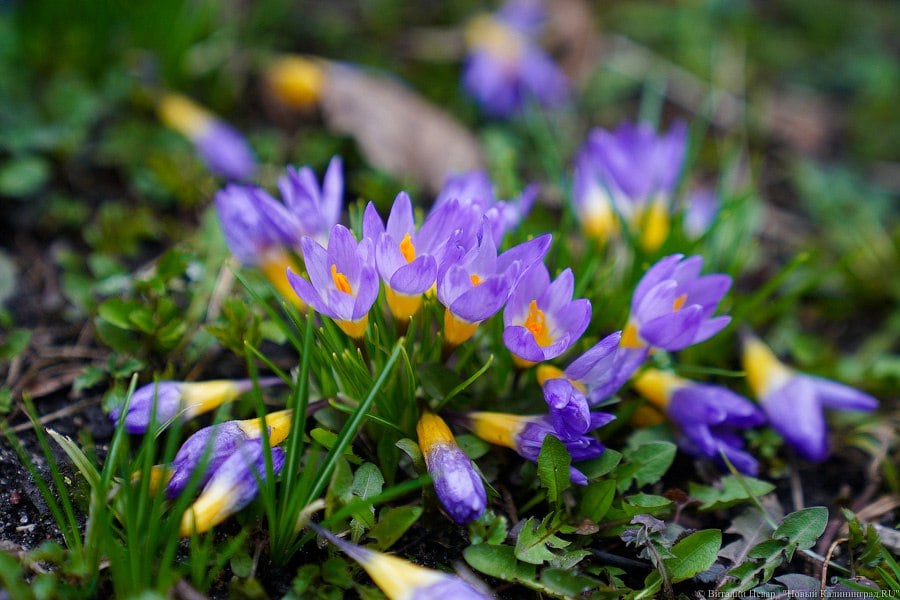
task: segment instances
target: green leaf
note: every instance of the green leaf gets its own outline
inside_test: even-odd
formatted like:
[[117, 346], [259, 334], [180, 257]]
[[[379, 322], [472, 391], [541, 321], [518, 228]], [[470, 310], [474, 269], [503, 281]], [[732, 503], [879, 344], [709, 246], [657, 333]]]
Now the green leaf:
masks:
[[579, 462], [578, 467], [590, 481], [603, 476], [611, 472], [620, 462], [623, 456], [621, 452], [607, 448], [602, 455], [597, 458], [587, 461]]
[[98, 314], [102, 319], [118, 328], [126, 330], [131, 330], [135, 329], [135, 325], [130, 318], [131, 313], [144, 308], [142, 304], [132, 301], [128, 301], [117, 298], [111, 298], [101, 303], [98, 309]]
[[828, 510], [824, 507], [811, 507], [788, 514], [772, 534], [773, 539], [785, 541], [788, 545], [785, 551], [788, 560], [792, 559], [794, 549], [806, 549], [812, 547], [823, 533], [828, 521]]
[[28, 330], [24, 329], [13, 329], [7, 334], [6, 338], [0, 345], [0, 359], [9, 360], [21, 354], [27, 347], [33, 334]]
[[540, 453], [537, 460], [539, 477], [543, 488], [547, 489], [548, 500], [558, 507], [562, 501], [562, 493], [571, 486], [571, 481], [569, 468], [571, 464], [571, 457], [564, 444], [552, 435], [546, 435], [543, 441]]
[[[689, 482], [689, 494], [703, 503], [698, 510], [707, 511], [728, 508], [743, 502], [750, 501], [751, 497], [759, 497], [769, 493], [775, 489], [774, 485], [769, 482], [747, 476], [741, 476], [746, 486], [742, 485], [740, 480], [735, 475], [729, 475], [720, 479], [717, 486], [707, 486]], [[751, 495], [747, 494], [748, 489]]]
[[491, 449], [490, 444], [471, 434], [462, 434], [456, 437], [457, 444], [470, 459], [476, 460], [488, 453]]
[[422, 473], [426, 471], [426, 465], [420, 448], [417, 442], [409, 438], [403, 438], [394, 443], [397, 447], [410, 457], [417, 472]]
[[39, 191], [46, 183], [50, 175], [50, 167], [45, 159], [34, 156], [26, 156], [8, 160], [0, 169], [0, 195], [11, 197], [20, 198], [32, 195]]
[[[330, 451], [338, 442], [338, 436], [333, 432], [320, 428], [315, 428], [310, 431], [310, 437]], [[344, 451], [343, 458], [354, 464], [362, 464], [362, 459], [353, 453], [352, 448], [347, 447]]]
[[639, 488], [656, 482], [662, 477], [671, 465], [676, 452], [675, 444], [663, 441], [655, 441], [645, 443], [635, 449], [629, 448], [624, 451], [624, 463], [619, 465], [612, 474], [619, 481], [618, 488], [621, 493], [627, 490], [633, 481]]
[[367, 534], [376, 541], [375, 548], [382, 551], [387, 550], [419, 519], [423, 511], [421, 507], [415, 506], [404, 506], [393, 508], [385, 508], [381, 513], [377, 524]]
[[536, 576], [536, 566], [522, 562], [516, 559], [515, 551], [512, 547], [504, 545], [495, 546], [484, 544], [467, 547], [463, 552], [464, 559], [472, 568], [488, 576], [514, 583], [533, 582]]
[[688, 579], [710, 568], [715, 561], [722, 542], [721, 530], [715, 529], [708, 529], [692, 533], [675, 544], [670, 550], [672, 557], [663, 561], [671, 581], [675, 583]]
[[574, 598], [587, 597], [589, 591], [595, 589], [601, 585], [599, 581], [583, 575], [575, 574], [567, 570], [554, 568], [549, 568], [542, 571], [540, 581], [547, 589], [547, 590], [566, 598]]
[[367, 499], [378, 494], [382, 491], [385, 480], [377, 466], [368, 462], [361, 465], [355, 473], [352, 488], [352, 493], [362, 499]]
[[615, 496], [616, 490], [616, 480], [609, 479], [590, 484], [585, 490], [579, 506], [579, 514], [597, 523], [601, 521], [608, 511]]
[[[562, 551], [572, 543], [559, 537], [555, 533], [559, 530], [550, 524], [554, 514], [549, 514], [540, 522], [536, 522], [535, 517], [530, 517], [521, 525], [516, 543], [515, 554], [518, 559], [536, 565], [546, 562], [556, 567], [569, 568], [573, 566], [590, 553], [580, 550], [568, 552]], [[557, 549], [562, 552], [552, 552]]]

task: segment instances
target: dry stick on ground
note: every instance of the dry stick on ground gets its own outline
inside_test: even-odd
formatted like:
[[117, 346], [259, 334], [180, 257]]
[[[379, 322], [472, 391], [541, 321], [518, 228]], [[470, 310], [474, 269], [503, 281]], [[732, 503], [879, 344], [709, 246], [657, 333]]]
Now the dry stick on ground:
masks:
[[[88, 398], [43, 416], [38, 421], [41, 425], [45, 425], [56, 420], [76, 413], [87, 407], [100, 403], [100, 398]], [[9, 429], [13, 433], [18, 433], [33, 429], [33, 425], [30, 421], [16, 426]]]

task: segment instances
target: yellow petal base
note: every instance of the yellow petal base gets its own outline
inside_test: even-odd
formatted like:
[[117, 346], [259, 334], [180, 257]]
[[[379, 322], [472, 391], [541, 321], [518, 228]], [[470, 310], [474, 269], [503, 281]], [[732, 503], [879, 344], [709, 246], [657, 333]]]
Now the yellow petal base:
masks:
[[476, 331], [480, 323], [471, 323], [458, 318], [451, 313], [449, 309], [445, 309], [444, 336], [445, 344], [452, 347], [457, 347], [469, 339]]
[[271, 251], [260, 261], [259, 269], [271, 283], [279, 295], [290, 302], [297, 308], [302, 311], [306, 310], [307, 306], [299, 297], [291, 286], [286, 274], [288, 267], [295, 273], [302, 272], [294, 259], [285, 250]]
[[182, 387], [182, 394], [183, 418], [189, 419], [212, 410], [225, 403], [235, 399], [241, 392], [234, 382], [227, 380], [214, 380], [205, 382], [185, 383]]
[[425, 410], [418, 422], [416, 428], [418, 439], [418, 443], [427, 463], [429, 459], [429, 454], [434, 446], [440, 444], [451, 444], [456, 445], [455, 438], [444, 420], [439, 416], [427, 410]]
[[185, 96], [178, 94], [166, 94], [159, 103], [158, 108], [159, 117], [164, 124], [189, 138], [194, 139], [201, 135], [204, 130], [214, 118], [212, 114]]
[[396, 321], [406, 323], [417, 313], [421, 306], [423, 298], [421, 294], [415, 295], [409, 295], [398, 293], [386, 286], [385, 289], [385, 297], [390, 310]]
[[531, 417], [493, 412], [475, 412], [469, 414], [470, 426], [474, 434], [483, 440], [493, 444], [514, 449], [517, 449], [517, 438], [522, 429]]
[[297, 56], [285, 56], [274, 61], [267, 69], [267, 79], [272, 92], [278, 100], [289, 106], [300, 109], [309, 109], [319, 101], [325, 81], [325, 70], [323, 64], [317, 61]]
[[782, 386], [792, 375], [792, 370], [779, 361], [772, 351], [765, 344], [755, 337], [750, 337], [744, 341], [742, 360], [749, 386], [758, 398], [766, 396], [770, 392]]
[[362, 340], [364, 337], [368, 322], [368, 314], [358, 321], [348, 321], [336, 320], [335, 322], [344, 333], [355, 340]]

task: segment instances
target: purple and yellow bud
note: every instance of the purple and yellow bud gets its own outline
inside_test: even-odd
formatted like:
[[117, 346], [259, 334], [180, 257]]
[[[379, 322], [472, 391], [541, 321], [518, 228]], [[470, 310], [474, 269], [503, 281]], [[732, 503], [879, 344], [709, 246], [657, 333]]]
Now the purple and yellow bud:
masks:
[[446, 511], [456, 523], [465, 524], [477, 519], [486, 509], [487, 499], [485, 487], [468, 456], [459, 448], [452, 433], [442, 418], [425, 409], [417, 425], [418, 442], [429, 472], [432, 476], [436, 494]]
[[183, 95], [177, 94], [165, 94], [158, 104], [158, 114], [164, 124], [182, 134], [192, 141], [198, 153], [209, 169], [215, 173], [231, 179], [241, 180], [251, 177], [256, 169], [256, 163], [251, 150], [241, 134], [208, 111]]
[[[257, 418], [239, 421], [229, 421], [200, 429], [186, 440], [177, 453], [172, 463], [172, 475], [167, 483], [166, 492], [169, 497], [175, 497], [181, 493], [194, 475], [199, 465], [205, 465], [203, 473], [199, 477], [200, 485], [204, 485], [223, 463], [248, 441], [261, 439], [263, 430], [260, 419]], [[290, 432], [292, 410], [283, 410], [268, 414], [265, 418], [265, 426], [268, 430], [269, 444], [275, 446], [284, 440]]]
[[345, 541], [316, 525], [309, 524], [315, 531], [326, 538], [358, 563], [389, 600], [432, 600], [442, 598], [457, 600], [486, 600], [492, 596], [474, 587], [457, 576], [422, 567], [401, 558], [379, 552]]
[[871, 411], [878, 407], [877, 399], [852, 387], [819, 377], [803, 374], [783, 364], [765, 344], [752, 335], [744, 335], [743, 340], [743, 363], [749, 386], [756, 396], [774, 429], [805, 458], [814, 461], [823, 461], [829, 454], [827, 424], [825, 418], [825, 409], [859, 411]]
[[309, 110], [319, 101], [326, 81], [326, 64], [322, 61], [299, 56], [284, 56], [275, 60], [267, 67], [265, 76], [269, 89], [277, 100], [286, 105], [299, 110]]
[[[237, 447], [233, 454], [218, 467], [196, 501], [184, 512], [181, 525], [181, 533], [184, 537], [205, 532], [248, 505], [258, 495], [260, 483], [266, 480], [266, 451], [261, 440], [250, 440]], [[270, 449], [274, 475], [279, 474], [285, 463], [285, 452], [278, 447]]]
[[739, 431], [763, 424], [765, 418], [759, 408], [745, 398], [722, 386], [696, 382], [676, 376], [673, 372], [647, 368], [634, 382], [635, 389], [650, 402], [640, 416], [648, 415], [652, 409], [665, 415], [676, 427], [679, 446], [690, 454], [720, 462], [722, 453], [740, 471], [751, 475], [757, 472], [758, 464], [754, 457], [743, 450], [744, 443]]
[[[145, 433], [155, 417], [158, 426], [164, 426], [176, 419], [188, 420], [233, 400], [253, 388], [253, 382], [248, 379], [244, 380], [216, 380], [201, 382], [162, 381], [145, 385], [134, 392], [126, 412], [122, 415], [122, 407], [117, 407], [110, 412], [110, 418], [115, 422], [123, 420], [126, 431], [130, 433]], [[258, 382], [259, 387], [267, 387], [283, 384], [280, 378], [261, 378]]]

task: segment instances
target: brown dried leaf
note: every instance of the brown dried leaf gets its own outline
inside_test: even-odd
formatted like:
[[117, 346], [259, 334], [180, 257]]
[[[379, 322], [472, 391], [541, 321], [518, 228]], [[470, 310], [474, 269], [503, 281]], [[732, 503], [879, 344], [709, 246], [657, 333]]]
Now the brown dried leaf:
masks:
[[484, 163], [482, 151], [475, 136], [442, 110], [422, 98], [399, 82], [346, 65], [329, 64], [320, 100], [320, 106], [327, 125], [335, 131], [353, 136], [367, 159], [371, 164], [396, 176], [410, 178], [420, 182], [432, 192], [438, 192], [448, 173], [482, 168]]
[[597, 67], [601, 57], [602, 49], [600, 34], [595, 24], [593, 11], [587, 0], [550, 0], [547, 4], [547, 31], [548, 43], [558, 57], [559, 62], [565, 73], [574, 81], [580, 83], [586, 82]]

